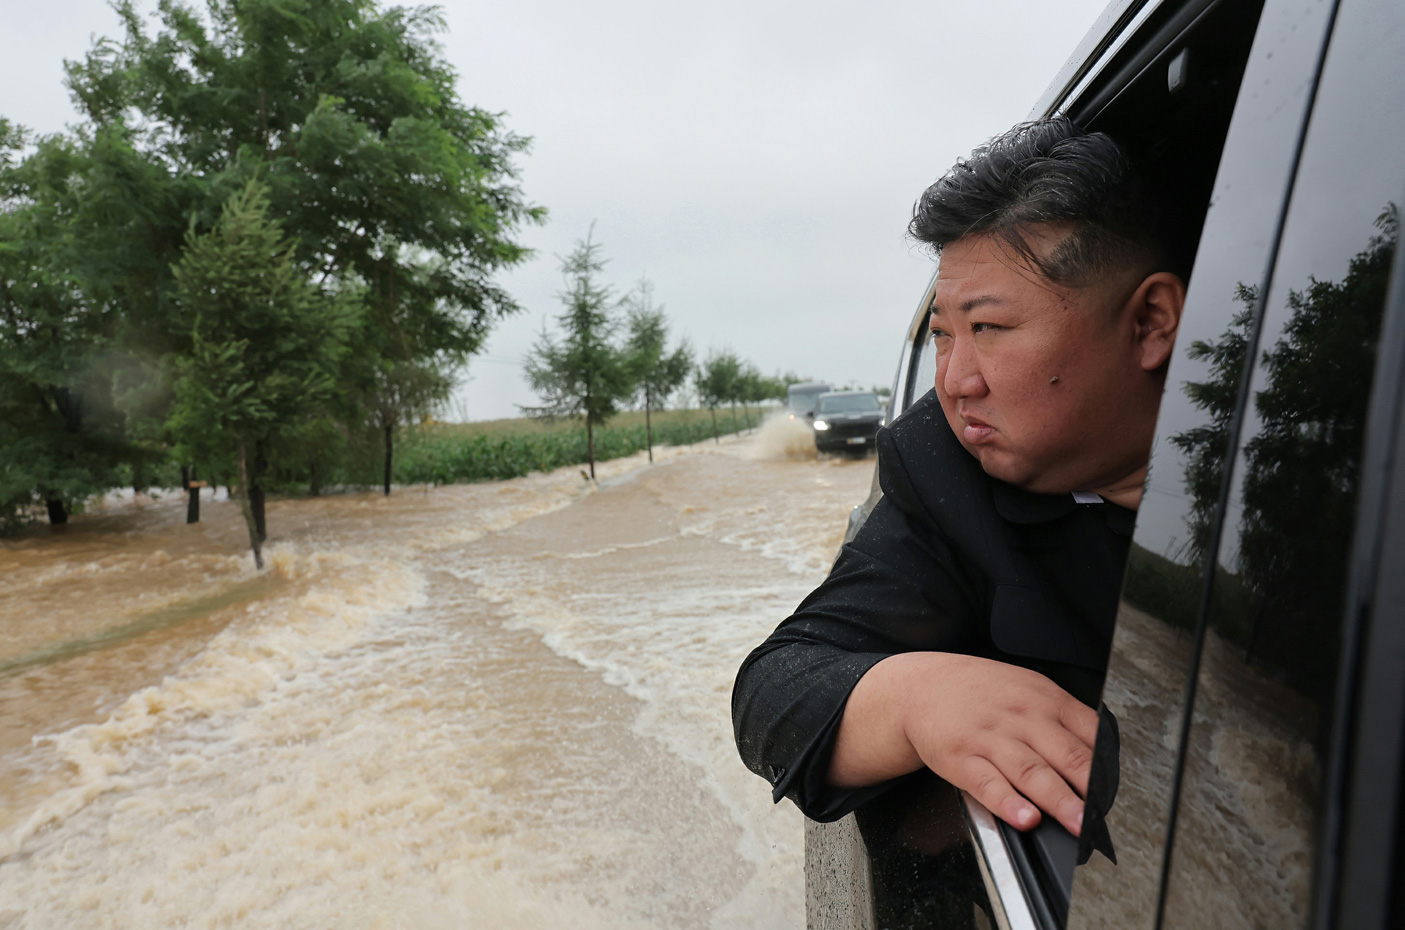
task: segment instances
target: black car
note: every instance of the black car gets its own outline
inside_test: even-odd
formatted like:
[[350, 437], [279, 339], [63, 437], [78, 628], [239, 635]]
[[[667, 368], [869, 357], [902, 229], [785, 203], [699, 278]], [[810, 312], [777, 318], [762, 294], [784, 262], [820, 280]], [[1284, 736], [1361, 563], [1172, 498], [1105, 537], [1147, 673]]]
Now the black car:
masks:
[[840, 391], [820, 394], [816, 401], [812, 423], [817, 450], [824, 452], [840, 452], [849, 451], [863, 453], [876, 448], [877, 430], [886, 423], [886, 411], [876, 393], [867, 391]]
[[[1118, 139], [1160, 191], [1195, 262], [1127, 570], [1102, 699], [1120, 720], [1120, 760], [1099, 740], [1095, 765], [1112, 765], [1121, 781], [1109, 819], [1117, 863], [1098, 854], [1075, 868], [1074, 841], [1055, 824], [1020, 835], [934, 777], [915, 779], [833, 825], [806, 824], [807, 925], [836, 928], [1236, 928], [1375, 930], [1405, 925], [1405, 411], [1405, 261], [1397, 244], [1405, 174], [1405, 3], [1392, 0], [1118, 0], [1109, 7], [1030, 115], [1061, 115]], [[935, 364], [926, 335], [930, 288], [911, 320], [889, 412], [896, 417], [933, 385]], [[876, 497], [850, 518], [852, 536]]]

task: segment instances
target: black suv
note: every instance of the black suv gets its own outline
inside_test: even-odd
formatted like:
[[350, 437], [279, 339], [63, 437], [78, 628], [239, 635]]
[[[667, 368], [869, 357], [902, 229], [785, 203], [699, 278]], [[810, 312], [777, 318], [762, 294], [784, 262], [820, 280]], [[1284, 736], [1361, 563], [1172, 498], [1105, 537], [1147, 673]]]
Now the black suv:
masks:
[[886, 411], [876, 393], [867, 391], [840, 391], [820, 394], [817, 399], [812, 422], [816, 447], [821, 452], [852, 452], [865, 453], [876, 448], [877, 430], [886, 423]]
[[[1405, 264], [1397, 246], [1405, 173], [1405, 4], [1398, 0], [1119, 0], [1111, 5], [1030, 115], [1061, 115], [1118, 139], [1160, 191], [1175, 192], [1168, 207], [1195, 257], [1178, 345], [1169, 372], [1102, 697], [1120, 722], [1120, 759], [1100, 740], [1095, 762], [1121, 774], [1110, 817], [1117, 864], [1099, 854], [1075, 868], [1075, 843], [1055, 825], [1019, 835], [933, 777], [916, 781], [833, 825], [807, 824], [807, 924], [835, 928], [1295, 928], [1367, 930], [1405, 925], [1405, 468], [1402, 391], [1405, 380]], [[935, 364], [926, 336], [930, 288], [911, 320], [889, 414], [898, 415], [933, 385]], [[851, 533], [861, 523], [876, 496], [851, 517]]]

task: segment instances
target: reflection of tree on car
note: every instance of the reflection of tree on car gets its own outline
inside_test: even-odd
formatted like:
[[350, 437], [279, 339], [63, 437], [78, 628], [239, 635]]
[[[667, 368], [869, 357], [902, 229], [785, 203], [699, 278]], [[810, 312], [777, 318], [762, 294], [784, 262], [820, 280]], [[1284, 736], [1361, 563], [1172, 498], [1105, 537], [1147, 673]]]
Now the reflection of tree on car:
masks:
[[816, 400], [813, 423], [814, 435], [817, 449], [821, 451], [864, 451], [876, 447], [877, 430], [885, 423], [885, 410], [877, 395], [869, 390], [821, 393]]
[[[1347, 570], [1362, 443], [1380, 319], [1398, 227], [1398, 209], [1391, 203], [1375, 222], [1380, 231], [1353, 259], [1340, 282], [1312, 280], [1306, 289], [1287, 294], [1292, 315], [1275, 345], [1263, 354], [1262, 367], [1269, 381], [1252, 399], [1259, 428], [1244, 449], [1242, 510], [1237, 527], [1226, 525], [1226, 533], [1238, 533], [1219, 553], [1220, 571], [1233, 582], [1226, 591], [1248, 599], [1248, 610], [1214, 610], [1210, 621], [1254, 661], [1266, 664], [1300, 685], [1324, 679], [1323, 670], [1290, 667], [1284, 643], [1335, 635], [1335, 628], [1319, 621], [1335, 610]], [[1209, 381], [1185, 384], [1186, 394], [1212, 417], [1207, 425], [1171, 437], [1189, 456], [1184, 481], [1195, 502], [1190, 517], [1192, 558], [1198, 561], [1213, 542], [1210, 533], [1221, 481], [1228, 423], [1233, 416], [1251, 322], [1249, 309], [1237, 315], [1219, 341], [1191, 345], [1190, 356], [1215, 360]], [[1335, 661], [1335, 643], [1324, 640], [1316, 650], [1292, 649], [1292, 655]], [[1241, 287], [1237, 297], [1251, 309], [1258, 298], [1253, 288]]]

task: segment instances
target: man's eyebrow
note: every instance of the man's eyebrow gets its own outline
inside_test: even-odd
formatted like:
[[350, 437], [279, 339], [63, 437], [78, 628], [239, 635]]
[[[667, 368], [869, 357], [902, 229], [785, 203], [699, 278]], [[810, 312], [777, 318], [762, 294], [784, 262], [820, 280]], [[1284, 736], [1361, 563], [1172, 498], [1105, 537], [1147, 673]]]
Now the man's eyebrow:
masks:
[[[956, 309], [967, 313], [981, 306], [994, 304], [998, 305], [1006, 302], [1004, 298], [994, 295], [981, 295], [961, 302]], [[942, 307], [934, 301], [930, 307], [932, 315], [939, 315], [942, 311]]]

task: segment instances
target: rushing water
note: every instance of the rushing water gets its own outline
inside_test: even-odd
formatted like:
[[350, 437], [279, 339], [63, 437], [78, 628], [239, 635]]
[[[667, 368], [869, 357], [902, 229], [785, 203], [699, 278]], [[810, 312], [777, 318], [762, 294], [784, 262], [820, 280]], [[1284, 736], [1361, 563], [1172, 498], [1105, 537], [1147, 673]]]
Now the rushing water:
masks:
[[842, 535], [846, 511], [866, 495], [873, 462], [795, 460], [765, 437], [665, 451], [651, 467], [641, 457], [602, 465], [598, 490], [572, 469], [507, 482], [272, 502], [268, 571], [254, 573], [234, 505], [205, 502], [202, 524], [184, 526], [182, 499], [113, 501], [57, 534], [42, 529], [0, 548], [0, 927], [780, 928], [803, 925], [801, 819], [790, 805], [771, 806], [768, 786], [742, 769], [731, 742], [728, 703], [732, 676], [741, 659], [823, 575]]

